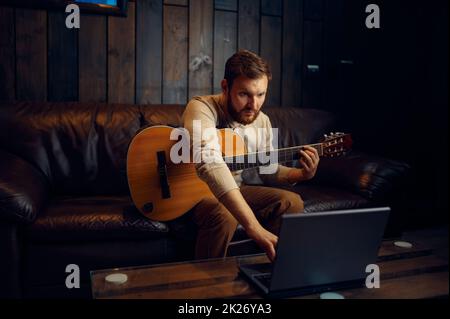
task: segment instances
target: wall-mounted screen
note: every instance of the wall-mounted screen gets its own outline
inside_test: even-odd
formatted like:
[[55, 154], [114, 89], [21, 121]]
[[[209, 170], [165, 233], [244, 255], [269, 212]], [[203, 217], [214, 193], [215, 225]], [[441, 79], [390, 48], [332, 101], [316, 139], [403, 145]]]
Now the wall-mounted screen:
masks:
[[71, 0], [73, 1], [65, 0], [0, 0], [0, 5], [4, 5], [27, 8], [55, 10], [63, 10], [69, 4], [75, 3], [79, 6], [81, 12], [113, 15], [126, 16], [127, 6], [128, 0]]

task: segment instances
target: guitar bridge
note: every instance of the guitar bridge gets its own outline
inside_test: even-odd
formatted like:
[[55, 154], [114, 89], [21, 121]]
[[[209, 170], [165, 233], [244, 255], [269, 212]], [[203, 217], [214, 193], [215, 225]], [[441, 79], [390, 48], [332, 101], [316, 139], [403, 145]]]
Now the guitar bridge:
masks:
[[167, 164], [166, 160], [165, 151], [159, 151], [157, 153], [158, 169], [158, 173], [160, 181], [161, 190], [162, 198], [165, 199], [171, 198], [170, 188], [168, 180], [167, 169]]

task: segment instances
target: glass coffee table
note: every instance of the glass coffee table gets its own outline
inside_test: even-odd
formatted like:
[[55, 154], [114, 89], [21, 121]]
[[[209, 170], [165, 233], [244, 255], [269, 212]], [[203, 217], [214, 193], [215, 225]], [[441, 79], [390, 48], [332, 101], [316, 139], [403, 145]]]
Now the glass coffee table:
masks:
[[[102, 299], [199, 299], [212, 298], [216, 299], [229, 298], [237, 299], [242, 298], [262, 298], [257, 290], [239, 274], [239, 264], [263, 262], [268, 262], [267, 256], [262, 254], [258, 255], [173, 263], [145, 266], [120, 268], [91, 271], [91, 285], [93, 298]], [[379, 251], [379, 259], [377, 263], [380, 269], [381, 277], [381, 287], [376, 289], [369, 289], [365, 287], [339, 291], [345, 298], [357, 299], [362, 298], [366, 299], [403, 298], [407, 299], [443, 297], [448, 296], [448, 259], [435, 255], [433, 249], [416, 241], [412, 247], [397, 247], [393, 241], [384, 241]], [[320, 298], [318, 294], [299, 297], [302, 298]]]
[[175, 299], [182, 299], [191, 298], [195, 299], [210, 298], [243, 298], [258, 297], [256, 292], [239, 274], [238, 264], [261, 262], [269, 262], [264, 253], [250, 256], [191, 261], [134, 267], [117, 268], [91, 271], [91, 285], [93, 298], [100, 299], [156, 299], [160, 298]]

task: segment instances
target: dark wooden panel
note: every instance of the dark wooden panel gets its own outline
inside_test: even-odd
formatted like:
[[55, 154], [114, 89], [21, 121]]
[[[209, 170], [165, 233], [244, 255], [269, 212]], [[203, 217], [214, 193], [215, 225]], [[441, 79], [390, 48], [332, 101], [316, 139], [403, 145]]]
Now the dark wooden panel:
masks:
[[345, 35], [343, 26], [344, 22], [343, 18], [343, 2], [346, 0], [326, 0], [326, 3], [323, 22], [323, 36], [324, 40], [323, 45], [323, 77], [323, 108], [329, 110], [338, 110], [343, 101], [342, 100], [342, 91], [341, 72], [340, 64], [343, 57], [342, 51], [344, 46]]
[[215, 13], [214, 40], [214, 81], [213, 85], [214, 89], [214, 93], [221, 93], [221, 81], [224, 77], [224, 73], [226, 60], [236, 52], [237, 48], [237, 14], [233, 12], [217, 11]]
[[188, 44], [188, 8], [173, 6], [164, 6], [164, 24], [163, 63], [163, 103], [178, 103], [182, 104], [187, 102], [187, 73], [188, 68], [187, 64]]
[[304, 19], [307, 20], [317, 20], [322, 18], [323, 16], [324, 4], [324, 0], [304, 0]]
[[282, 14], [282, 0], [261, 0], [261, 13], [264, 15], [270, 15], [281, 16]]
[[[164, 0], [164, 4], [175, 5], [187, 6], [188, 4], [188, 0]], [[145, 0], [143, 1], [147, 1], [149, 0]], [[193, 1], [197, 1], [199, 0], [195, 0]], [[161, 2], [160, 0], [159, 2]]]
[[0, 84], [0, 101], [9, 101], [15, 99], [15, 39], [14, 16], [14, 9], [4, 7], [0, 7]]
[[136, 48], [136, 61], [137, 65], [136, 72], [136, 102], [143, 104], [150, 103], [157, 104], [161, 103], [162, 75], [162, 30], [163, 26], [162, 17], [163, 6], [161, 0], [137, 0], [137, 26], [136, 35], [137, 39]]
[[107, 102], [107, 45], [106, 41], [107, 29], [107, 20], [106, 16], [90, 15], [82, 15], [81, 20], [82, 25], [79, 31], [79, 100], [82, 102]]
[[17, 99], [22, 100], [45, 101], [47, 97], [47, 15], [46, 11], [25, 9], [16, 9], [16, 39], [17, 89]]
[[128, 5], [128, 14], [126, 18], [120, 17], [108, 17], [109, 21], [108, 30], [108, 102], [113, 103], [135, 103], [135, 3], [130, 2]]
[[304, 73], [303, 82], [303, 106], [313, 108], [321, 108], [322, 104], [321, 97], [321, 84], [322, 62], [322, 23], [317, 21], [305, 21], [304, 26], [305, 29], [304, 34], [304, 60], [303, 75]]
[[63, 12], [49, 11], [48, 16], [48, 101], [78, 101], [78, 29], [69, 29], [65, 27], [66, 14]]
[[284, 15], [283, 21], [284, 25], [283, 32], [283, 62], [282, 85], [282, 106], [301, 106], [301, 93], [302, 83], [301, 79], [302, 69], [302, 61], [303, 29], [303, 0], [285, 0], [284, 5]]
[[262, 16], [261, 21], [261, 56], [269, 63], [272, 73], [272, 80], [269, 84], [268, 93], [265, 104], [270, 105], [279, 106], [281, 103], [281, 52], [282, 24], [281, 18], [269, 16]]
[[237, 11], [237, 0], [215, 0], [215, 9]]
[[259, 39], [260, 17], [260, 0], [239, 0], [239, 21], [238, 48], [241, 49], [246, 49], [259, 54]]
[[[213, 48], [213, 0], [197, 0], [195, 1], [190, 1], [189, 28], [189, 61], [190, 65], [189, 70], [189, 99], [197, 95], [211, 94], [212, 90], [212, 84], [213, 68], [212, 64]], [[195, 61], [202, 61], [200, 65]]]

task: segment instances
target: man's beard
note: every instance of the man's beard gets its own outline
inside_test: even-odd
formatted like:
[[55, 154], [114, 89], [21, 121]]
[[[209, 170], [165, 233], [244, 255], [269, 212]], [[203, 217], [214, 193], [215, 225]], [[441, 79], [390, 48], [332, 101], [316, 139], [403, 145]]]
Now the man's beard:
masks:
[[241, 111], [237, 112], [234, 108], [232, 104], [231, 97], [232, 96], [228, 95], [228, 101], [227, 106], [228, 112], [235, 121], [242, 124], [247, 125], [251, 124], [255, 121], [259, 114], [260, 110], [259, 110], [255, 112], [254, 113], [252, 117], [245, 116], [245, 112], [250, 110], [253, 111], [251, 108], [247, 108], [247, 107], [243, 108]]

